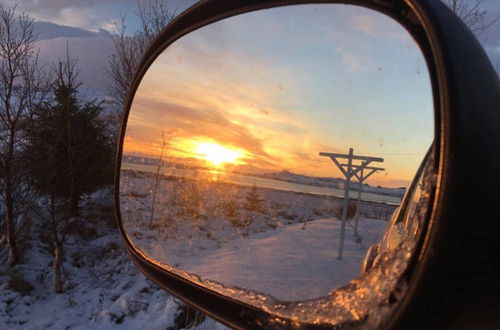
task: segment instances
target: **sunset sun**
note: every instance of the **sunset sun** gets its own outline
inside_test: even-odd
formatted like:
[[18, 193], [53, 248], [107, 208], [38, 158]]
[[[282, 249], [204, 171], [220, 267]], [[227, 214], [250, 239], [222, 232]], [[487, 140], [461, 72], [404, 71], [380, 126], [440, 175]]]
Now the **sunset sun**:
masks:
[[240, 158], [244, 155], [240, 151], [234, 150], [215, 143], [207, 142], [200, 142], [196, 144], [195, 149], [196, 154], [201, 158], [208, 161], [216, 167], [218, 167], [226, 163], [236, 164], [239, 158]]

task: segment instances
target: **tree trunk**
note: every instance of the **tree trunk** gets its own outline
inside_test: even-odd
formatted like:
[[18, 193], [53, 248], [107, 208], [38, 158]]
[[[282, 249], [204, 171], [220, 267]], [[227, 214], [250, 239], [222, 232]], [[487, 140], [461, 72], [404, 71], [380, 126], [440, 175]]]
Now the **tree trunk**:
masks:
[[62, 283], [62, 262], [63, 254], [62, 247], [60, 243], [55, 241], [54, 244], [54, 277], [55, 275], [54, 281], [55, 279], [54, 285], [55, 293], [61, 293], [63, 292]]
[[54, 260], [53, 264], [54, 272], [54, 287], [55, 293], [63, 293], [62, 284], [62, 274], [63, 244], [59, 237], [57, 230], [57, 222], [56, 215], [55, 200], [53, 194], [50, 197], [50, 224], [52, 232], [52, 236], [54, 251]]
[[18, 252], [15, 234], [14, 208], [12, 196], [12, 184], [10, 170], [8, 164], [5, 168], [5, 192], [4, 190], [5, 197], [6, 215], [5, 222], [6, 226], [7, 242], [9, 253], [8, 261], [9, 265], [16, 265], [19, 261], [19, 254]]
[[79, 217], [80, 213], [79, 212], [79, 200], [80, 200], [79, 196], [72, 194], [70, 200], [70, 215], [73, 217]]

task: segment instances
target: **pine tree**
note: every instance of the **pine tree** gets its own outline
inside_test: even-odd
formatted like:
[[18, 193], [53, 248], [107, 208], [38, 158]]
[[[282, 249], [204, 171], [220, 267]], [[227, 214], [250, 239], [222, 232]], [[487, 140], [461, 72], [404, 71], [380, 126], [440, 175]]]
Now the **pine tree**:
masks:
[[27, 144], [24, 152], [31, 183], [39, 193], [65, 201], [69, 213], [74, 216], [79, 215], [79, 203], [82, 195], [91, 193], [97, 189], [112, 182], [113, 164], [113, 152], [112, 145], [106, 133], [106, 122], [100, 117], [102, 110], [101, 103], [80, 101], [77, 88], [81, 85], [76, 82], [78, 75], [75, 69], [75, 62], [68, 58], [64, 61], [59, 63], [55, 70], [56, 79], [52, 91], [52, 99], [36, 110], [31, 123], [26, 130], [26, 136]]
[[68, 57], [54, 68], [55, 78], [50, 99], [35, 110], [25, 131], [24, 164], [30, 184], [46, 203], [47, 207], [40, 219], [50, 234], [53, 246], [54, 263], [55, 293], [63, 292], [62, 272], [63, 248], [68, 236], [71, 217], [79, 215], [79, 202], [82, 196], [112, 182], [113, 162], [113, 152], [112, 145], [106, 135], [106, 123], [100, 115], [102, 110], [100, 102], [80, 102], [77, 79], [78, 74], [75, 70], [76, 63]]
[[261, 212], [262, 210], [262, 204], [264, 201], [261, 197], [259, 193], [255, 184], [254, 184], [252, 188], [250, 190], [246, 195], [247, 207], [249, 210]]

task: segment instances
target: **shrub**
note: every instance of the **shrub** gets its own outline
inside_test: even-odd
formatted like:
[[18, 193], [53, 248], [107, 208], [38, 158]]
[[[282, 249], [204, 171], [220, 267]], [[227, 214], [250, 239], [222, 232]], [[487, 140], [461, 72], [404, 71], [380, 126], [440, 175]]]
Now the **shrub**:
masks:
[[262, 212], [262, 204], [264, 201], [261, 197], [259, 193], [255, 184], [253, 186], [247, 194], [246, 197], [247, 207], [248, 209], [253, 211]]
[[173, 196], [171, 202], [172, 204], [178, 206], [178, 215], [185, 215], [190, 216], [194, 218], [198, 218], [201, 214], [201, 210], [203, 202], [203, 193], [201, 188], [197, 182], [185, 182], [181, 183], [177, 190], [173, 192]]
[[[347, 213], [347, 219], [351, 219], [355, 216], [357, 208], [355, 202], [351, 202], [351, 200], [348, 204]], [[343, 214], [344, 203], [343, 205], [343, 203], [337, 206], [332, 209], [332, 213], [338, 218], [341, 219]]]
[[231, 199], [229, 200], [224, 202], [222, 206], [223, 208], [223, 213], [228, 217], [236, 217], [238, 214], [237, 210], [238, 206], [237, 202], [233, 199]]

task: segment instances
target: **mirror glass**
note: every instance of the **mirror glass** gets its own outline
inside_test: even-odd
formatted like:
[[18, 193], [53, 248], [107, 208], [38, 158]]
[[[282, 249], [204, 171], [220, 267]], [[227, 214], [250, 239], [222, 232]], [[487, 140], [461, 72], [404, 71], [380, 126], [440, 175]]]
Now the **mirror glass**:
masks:
[[[248, 293], [276, 301], [293, 302], [328, 296], [358, 277], [368, 249], [377, 243], [379, 251], [391, 244], [382, 238], [387, 227], [393, 249], [403, 240], [394, 236], [390, 220], [403, 199], [434, 137], [432, 89], [424, 57], [409, 33], [391, 18], [366, 8], [336, 4], [318, 4], [281, 7], [247, 13], [213, 23], [185, 35], [165, 49], [148, 70], [138, 88], [130, 111], [124, 139], [120, 181], [120, 201], [122, 222], [128, 238], [137, 249], [171, 271], [237, 299]], [[421, 191], [411, 193], [416, 208]]]

